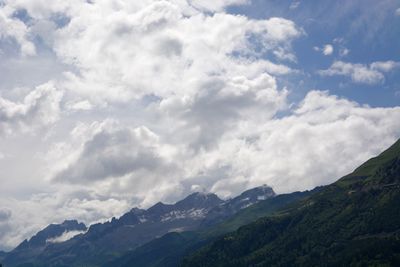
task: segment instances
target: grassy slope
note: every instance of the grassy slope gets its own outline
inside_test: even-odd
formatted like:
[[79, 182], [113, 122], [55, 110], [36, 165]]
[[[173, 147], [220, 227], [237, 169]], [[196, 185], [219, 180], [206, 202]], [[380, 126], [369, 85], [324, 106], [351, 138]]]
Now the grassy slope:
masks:
[[304, 201], [300, 202], [288, 212], [261, 219], [219, 239], [199, 250], [184, 260], [183, 266], [315, 266], [400, 266], [400, 141], [397, 141], [393, 146], [379, 156], [368, 161], [353, 172]]

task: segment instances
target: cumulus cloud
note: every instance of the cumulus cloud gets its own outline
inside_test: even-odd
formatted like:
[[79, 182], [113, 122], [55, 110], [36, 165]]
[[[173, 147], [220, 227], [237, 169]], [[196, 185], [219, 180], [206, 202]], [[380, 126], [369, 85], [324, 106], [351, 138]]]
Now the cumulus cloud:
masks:
[[297, 62], [297, 58], [296, 57], [293, 53], [289, 53], [284, 49], [280, 47], [278, 47], [273, 53], [277, 59], [284, 61], [288, 61], [296, 63]]
[[[107, 132], [105, 140], [116, 140], [112, 142], [94, 142], [97, 138], [96, 134], [84, 140], [84, 148], [78, 155], [78, 160], [68, 167], [72, 171], [79, 170], [78, 174], [60, 175], [65, 179], [76, 177], [81, 178], [66, 180], [70, 182], [101, 183], [109, 177], [118, 178], [107, 181], [107, 189], [112, 184], [113, 190], [120, 190], [116, 184], [131, 184], [136, 186], [129, 187], [129, 192], [138, 196], [143, 205], [152, 203], [154, 194], [147, 198], [139, 192], [158, 192], [158, 197], [167, 198], [171, 194], [191, 191], [194, 186], [215, 192], [224, 197], [231, 196], [247, 188], [266, 183], [272, 186], [279, 192], [310, 189], [318, 185], [329, 183], [350, 172], [356, 166], [390, 145], [400, 135], [399, 108], [373, 108], [331, 95], [324, 91], [310, 91], [300, 105], [291, 111], [291, 115], [278, 119], [271, 118], [258, 120], [249, 119], [239, 123], [237, 127], [226, 130], [222, 133], [212, 135], [219, 142], [214, 146], [194, 152], [190, 149], [192, 139], [178, 134], [179, 144], [172, 138], [152, 137], [145, 142], [134, 133], [137, 129], [109, 127], [113, 131], [102, 129], [99, 133]], [[93, 170], [88, 162], [107, 162], [121, 168], [107, 168], [96, 166], [100, 173], [93, 175], [80, 170]], [[151, 167], [145, 162], [137, 162], [135, 156], [142, 149], [153, 156]], [[172, 128], [174, 132], [191, 132], [191, 125], [184, 124], [179, 130]], [[169, 157], [181, 163], [172, 167], [165, 163]], [[172, 191], [165, 183], [173, 184], [176, 189]], [[129, 168], [124, 167], [124, 162], [129, 162]], [[154, 155], [163, 155], [156, 160]], [[98, 149], [87, 149], [94, 146]], [[127, 139], [126, 132], [131, 136]], [[102, 172], [105, 168], [109, 172]]]
[[323, 54], [327, 56], [327, 55], [331, 55], [333, 53], [334, 49], [332, 45], [330, 44], [328, 44], [324, 46], [323, 49]]
[[109, 121], [101, 123], [93, 123], [90, 128], [86, 133], [88, 136], [83, 137], [83, 142], [81, 150], [78, 154], [76, 159], [71, 163], [55, 177], [55, 181], [60, 181], [74, 183], [84, 183], [132, 175], [136, 175], [137, 179], [145, 177], [147, 179], [156, 173], [166, 175], [173, 166], [169, 159], [163, 154], [167, 148], [161, 147], [159, 143], [159, 137], [154, 133], [145, 127], [129, 128], [120, 127], [114, 123]]
[[28, 27], [21, 21], [13, 17], [13, 9], [6, 6], [0, 6], [0, 40], [10, 38], [16, 42], [19, 46], [22, 55], [27, 56], [35, 55], [36, 51], [35, 46], [31, 40], [30, 41], [29, 31]]
[[60, 103], [62, 95], [61, 91], [57, 90], [52, 83], [47, 83], [37, 87], [25, 96], [22, 102], [15, 102], [2, 97], [0, 97], [0, 133], [11, 133], [14, 129], [18, 128], [26, 131], [35, 128], [49, 125], [55, 122], [59, 118], [60, 108]]
[[260, 56], [280, 47], [281, 54], [290, 53], [290, 41], [300, 36], [303, 32], [291, 21], [280, 18], [271, 18], [267, 20], [253, 20], [246, 17], [221, 13], [207, 15], [198, 12], [188, 13], [185, 7], [172, 1], [156, 1], [146, 5], [127, 4], [126, 8], [105, 6], [100, 4], [83, 6], [81, 12], [75, 15], [67, 26], [58, 31], [55, 49], [59, 57], [67, 63], [72, 64], [79, 68], [79, 73], [68, 73], [66, 87], [84, 97], [92, 98], [94, 102], [104, 101], [127, 101], [140, 98], [150, 93], [164, 99], [170, 97], [195, 95], [197, 90], [191, 85], [220, 77], [229, 77], [243, 75], [250, 79], [265, 72], [279, 75], [290, 73], [290, 68], [263, 60]]
[[376, 84], [384, 81], [385, 78], [384, 73], [390, 71], [399, 66], [398, 62], [391, 61], [381, 62], [374, 62], [369, 65], [348, 63], [341, 61], [335, 61], [328, 69], [319, 71], [318, 73], [323, 76], [334, 76], [338, 75], [351, 77], [352, 80], [357, 83], [371, 84]]
[[71, 102], [67, 104], [67, 108], [74, 111], [78, 111], [80, 110], [87, 111], [93, 109], [93, 105], [87, 100], [84, 100], [76, 102]]
[[[264, 74], [254, 79], [250, 80], [242, 76], [235, 77], [223, 80], [219, 79], [199, 86], [204, 89], [191, 98], [171, 98], [161, 101], [159, 107], [159, 112], [179, 122], [176, 127], [170, 127], [182, 143], [184, 139], [189, 143], [191, 148], [197, 150], [201, 148], [209, 148], [217, 144], [227, 131], [236, 129], [237, 125], [241, 122], [261, 122], [272, 118], [277, 112], [286, 106], [286, 102], [287, 90], [279, 91], [274, 78], [267, 74]], [[263, 112], [258, 113], [259, 109]]]
[[333, 54], [334, 50], [334, 49], [333, 45], [329, 44], [328, 44], [324, 45], [324, 46], [320, 48], [321, 47], [316, 46], [313, 48], [315, 51], [320, 52], [324, 55], [326, 56], [331, 55]]
[[[352, 171], [354, 167], [393, 143], [400, 134], [398, 118], [400, 114], [400, 108], [372, 108], [330, 95], [326, 92], [316, 91], [311, 91], [297, 108], [293, 110], [293, 114], [282, 119], [270, 120], [261, 125], [251, 125], [250, 129], [244, 128], [243, 139], [226, 139], [219, 145], [220, 153], [212, 153], [216, 166], [229, 166], [224, 176], [212, 185], [212, 190], [224, 194], [233, 192], [237, 184], [239, 188], [255, 186], [264, 183], [272, 185], [279, 192], [289, 192], [295, 190], [302, 190], [322, 184], [327, 184]], [[213, 158], [210, 154], [206, 158]]]
[[232, 5], [248, 4], [251, 0], [216, 0], [212, 1], [206, 0], [194, 0], [190, 1], [187, 1], [194, 7], [202, 10], [209, 11], [220, 11], [224, 9], [226, 7]]

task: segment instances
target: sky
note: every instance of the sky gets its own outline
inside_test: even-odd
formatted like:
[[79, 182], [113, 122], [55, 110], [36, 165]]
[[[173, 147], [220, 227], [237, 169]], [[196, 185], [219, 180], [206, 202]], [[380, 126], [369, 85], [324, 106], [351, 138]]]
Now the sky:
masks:
[[77, 219], [88, 224], [118, 216], [136, 206], [146, 208], [159, 201], [174, 202], [195, 191], [213, 192], [224, 198], [229, 198], [249, 188], [269, 184], [278, 194], [309, 189], [333, 182], [394, 143], [400, 136], [400, 3], [394, 0], [314, 1], [268, 0], [52, 0], [0, 0], [0, 250], [9, 250], [50, 223], [59, 223], [66, 219]]

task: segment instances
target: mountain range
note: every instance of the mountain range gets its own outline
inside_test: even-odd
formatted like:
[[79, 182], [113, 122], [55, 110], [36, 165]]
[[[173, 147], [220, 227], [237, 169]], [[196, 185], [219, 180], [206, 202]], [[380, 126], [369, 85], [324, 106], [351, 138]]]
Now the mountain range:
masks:
[[[134, 208], [119, 218], [114, 218], [110, 221], [92, 225], [88, 228], [76, 221], [66, 221], [59, 225], [50, 225], [28, 240], [23, 241], [17, 248], [3, 256], [4, 266], [36, 266], [40, 267], [53, 266], [155, 267], [194, 266], [288, 266], [400, 266], [400, 139], [395, 144], [375, 158], [370, 159], [352, 172], [330, 185], [318, 187], [309, 191], [277, 195], [266, 185], [248, 190], [236, 197], [225, 201], [210, 193], [193, 193], [184, 199], [173, 204], [158, 203], [146, 210]], [[74, 231], [79, 234], [68, 240], [62, 238]]]
[[[235, 198], [224, 201], [214, 194], [196, 192], [173, 204], [158, 203], [146, 210], [137, 208], [133, 208], [119, 218], [113, 218], [109, 222], [93, 224], [87, 230], [85, 224], [80, 224], [76, 221], [66, 221], [60, 225], [52, 224], [39, 232], [29, 240], [25, 240], [12, 251], [5, 256], [4, 263], [8, 266], [65, 266], [96, 266], [113, 259], [145, 243], [170, 232], [177, 232], [198, 230], [217, 223], [231, 216], [240, 210], [255, 204], [265, 199], [272, 198], [276, 195], [272, 188], [265, 185], [244, 192]], [[62, 236], [75, 231], [85, 232], [77, 235], [68, 240], [59, 240]]]

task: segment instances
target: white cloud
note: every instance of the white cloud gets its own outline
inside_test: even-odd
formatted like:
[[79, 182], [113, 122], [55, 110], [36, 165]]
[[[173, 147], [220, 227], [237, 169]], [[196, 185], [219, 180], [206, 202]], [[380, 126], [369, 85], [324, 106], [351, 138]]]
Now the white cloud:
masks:
[[395, 14], [398, 16], [400, 16], [400, 8], [398, 8], [397, 10], [396, 8]]
[[[82, 184], [114, 178], [122, 177], [135, 174], [135, 179], [145, 178], [150, 183], [150, 177], [156, 175], [167, 175], [174, 167], [169, 158], [174, 155], [168, 155], [168, 148], [160, 145], [158, 136], [145, 127], [140, 127], [132, 129], [118, 126], [115, 122], [110, 121], [106, 121], [102, 123], [92, 123], [88, 129], [84, 130], [86, 136], [80, 136], [75, 138], [82, 138], [83, 142], [80, 150], [77, 154], [77, 158], [70, 162], [66, 162], [67, 166], [65, 169], [58, 173], [55, 179], [57, 181]], [[82, 129], [75, 128], [74, 132], [82, 131]], [[141, 183], [137, 180], [137, 189]]]
[[323, 184], [327, 184], [352, 171], [355, 167], [393, 143], [400, 134], [400, 122], [398, 118], [400, 114], [400, 108], [372, 108], [332, 96], [325, 92], [311, 91], [292, 115], [276, 120], [270, 120], [261, 125], [250, 125], [242, 129], [242, 138], [234, 139], [227, 138], [219, 144], [220, 152], [209, 154], [204, 158], [214, 158], [214, 164], [218, 166], [229, 166], [228, 171], [217, 181], [212, 185], [213, 191], [223, 193], [235, 191], [236, 184], [240, 184], [239, 188], [254, 186], [265, 183], [273, 186], [277, 192], [290, 192], [296, 190], [302, 190]]
[[11, 9], [6, 6], [0, 6], [0, 39], [11, 38], [19, 44], [20, 50], [22, 55], [27, 56], [35, 55], [36, 51], [35, 47], [32, 41], [30, 40], [28, 27], [22, 22], [12, 17], [13, 13]]
[[[103, 195], [118, 192], [122, 196], [126, 188], [141, 199], [143, 206], [155, 200], [154, 195], [156, 191], [159, 198], [168, 198], [169, 194], [177, 195], [176, 189], [171, 191], [165, 183], [173, 185], [180, 192], [189, 192], [193, 186], [213, 191], [223, 196], [230, 196], [247, 188], [266, 183], [272, 186], [279, 192], [286, 192], [309, 189], [315, 186], [329, 183], [350, 172], [353, 168], [390, 145], [400, 135], [399, 108], [372, 108], [330, 95], [326, 92], [311, 91], [297, 108], [293, 109], [292, 114], [281, 119], [264, 118], [259, 120], [250, 118], [239, 122], [238, 126], [234, 128], [225, 127], [222, 133], [211, 132], [211, 136], [203, 137], [218, 140], [215, 146], [199, 150], [195, 153], [189, 149], [192, 145], [193, 125], [185, 123], [179, 128], [171, 128], [179, 142], [166, 136], [152, 139], [150, 148], [143, 144], [138, 148], [152, 154], [157, 153], [162, 160], [152, 162], [158, 166], [152, 166], [152, 173], [142, 172], [140, 168], [147, 170], [147, 163], [129, 170], [125, 168], [107, 168], [114, 171], [114, 179], [106, 180], [111, 175], [97, 174], [97, 179], [90, 179], [91, 175], [81, 173], [80, 177], [90, 183], [105, 184], [101, 187], [95, 186]], [[90, 156], [83, 157], [84, 152], [79, 152], [78, 160], [69, 167], [73, 170], [81, 170], [81, 165], [86, 166], [86, 157], [100, 163], [106, 161], [102, 159], [107, 154], [107, 162], [120, 162], [114, 166], [136, 160], [126, 160], [137, 154], [137, 146], [116, 140], [127, 140], [131, 138], [121, 138], [121, 131], [128, 132], [133, 130], [125, 127], [121, 128], [109, 126], [107, 136], [101, 140], [114, 140], [117, 142], [96, 142], [96, 150], [90, 150]], [[169, 157], [180, 164], [166, 170], [165, 163]], [[92, 146], [95, 135], [84, 140], [85, 151]], [[150, 198], [140, 192], [150, 192]], [[186, 110], [197, 110], [188, 106]], [[215, 127], [210, 120], [211, 130]], [[129, 166], [138, 166], [135, 162]], [[135, 183], [135, 187], [126, 185]], [[111, 189], [108, 193], [104, 188]], [[137, 177], [147, 177], [144, 180]], [[139, 144], [144, 142], [134, 141]], [[215, 119], [220, 122], [224, 120]]]
[[190, 145], [190, 147], [196, 150], [204, 148], [209, 148], [217, 144], [220, 138], [222, 138], [226, 132], [236, 129], [238, 123], [251, 121], [260, 122], [267, 120], [273, 117], [276, 112], [282, 109], [286, 106], [286, 101], [287, 91], [278, 91], [274, 78], [266, 74], [251, 80], [240, 76], [225, 80], [219, 79], [200, 85], [201, 90], [192, 98], [188, 97], [180, 98], [171, 98], [161, 101], [159, 111], [160, 116], [164, 115], [178, 122], [175, 127], [171, 127], [170, 129], [181, 143], [185, 139]]
[[314, 46], [313, 49], [318, 52], [320, 52], [324, 55], [326, 56], [331, 55], [333, 54], [334, 50], [333, 46], [331, 44], [327, 44], [325, 45], [321, 48], [317, 46]]
[[324, 46], [323, 49], [323, 54], [327, 56], [327, 55], [331, 55], [333, 53], [334, 49], [332, 45], [330, 44], [328, 44]]
[[396, 68], [400, 67], [400, 62], [391, 61], [387, 61], [383, 62], [384, 61], [378, 61], [380, 62], [375, 62], [369, 65], [372, 70], [375, 70], [383, 72], [387, 72], [391, 71]]
[[188, 1], [191, 5], [198, 9], [204, 10], [207, 11], [220, 11], [224, 9], [226, 7], [232, 5], [240, 5], [247, 4], [251, 1], [249, 0], [216, 0], [212, 1], [208, 0], [190, 0], [192, 1]]
[[10, 133], [16, 129], [21, 129], [24, 131], [30, 131], [31, 129], [49, 125], [55, 122], [59, 118], [60, 108], [60, 104], [62, 93], [54, 87], [53, 83], [47, 83], [37, 87], [24, 97], [23, 102], [16, 102], [0, 97], [0, 133]]
[[47, 238], [46, 242], [51, 243], [59, 243], [64, 242], [71, 239], [72, 238], [80, 234], [82, 234], [86, 232], [87, 231], [65, 231], [63, 234], [57, 237], [48, 239]]
[[285, 49], [278, 47], [273, 53], [277, 58], [277, 59], [281, 60], [286, 61], [297, 63], [297, 59], [295, 55], [292, 53], [285, 51]]
[[150, 94], [163, 98], [196, 94], [192, 84], [220, 76], [229, 77], [241, 75], [251, 78], [264, 72], [282, 74], [291, 71], [288, 67], [274, 64], [258, 56], [279, 47], [290, 54], [290, 41], [303, 34], [292, 21], [279, 18], [273, 18], [266, 20], [252, 20], [245, 17], [220, 13], [209, 15], [198, 13], [187, 15], [183, 7], [172, 2], [159, 1], [149, 5], [115, 10], [99, 5], [83, 6], [81, 12], [72, 18], [69, 25], [58, 31], [55, 48], [60, 58], [79, 68], [80, 74], [68, 74], [68, 81], [65, 86], [76, 94], [93, 99], [94, 104], [103, 101], [128, 101], [132, 99], [139, 99], [145, 95]]
[[93, 105], [87, 100], [83, 100], [81, 101], [69, 103], [67, 104], [67, 108], [76, 111], [83, 110], [85, 111], [93, 109]]
[[329, 69], [319, 71], [318, 74], [325, 76], [332, 76], [341, 75], [351, 77], [353, 81], [357, 83], [372, 84], [383, 82], [385, 78], [384, 72], [388, 72], [392, 70], [400, 64], [394, 61], [378, 62], [371, 63], [368, 67], [368, 65], [348, 63], [341, 61], [335, 61], [330, 67]]

